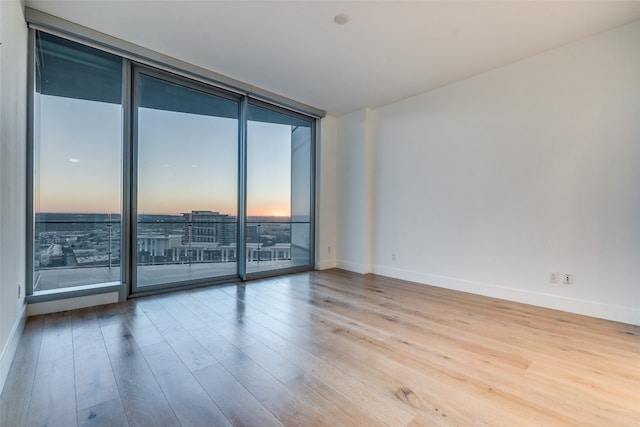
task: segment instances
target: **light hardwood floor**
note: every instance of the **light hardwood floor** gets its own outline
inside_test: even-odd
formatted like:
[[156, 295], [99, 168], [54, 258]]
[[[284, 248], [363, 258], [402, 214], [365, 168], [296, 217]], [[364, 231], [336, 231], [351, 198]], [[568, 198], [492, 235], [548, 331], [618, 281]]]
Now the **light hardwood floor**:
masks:
[[4, 390], [0, 398], [0, 422], [2, 426], [208, 426], [221, 425], [264, 426], [296, 425], [358, 426], [563, 426], [640, 426], [640, 327], [632, 326], [381, 277], [329, 270], [134, 299], [125, 303], [29, 318]]

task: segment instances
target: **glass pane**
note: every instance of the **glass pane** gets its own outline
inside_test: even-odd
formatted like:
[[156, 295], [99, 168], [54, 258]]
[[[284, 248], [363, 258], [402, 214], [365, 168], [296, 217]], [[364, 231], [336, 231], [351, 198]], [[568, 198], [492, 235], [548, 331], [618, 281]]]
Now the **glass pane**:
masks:
[[34, 284], [34, 293], [111, 282], [120, 283], [121, 212], [122, 116], [121, 94], [122, 63], [119, 57], [44, 33], [37, 33], [36, 68], [36, 92], [34, 96]]
[[136, 288], [201, 280], [237, 274], [237, 203], [238, 103], [233, 101], [140, 73], [138, 81], [137, 136], [137, 258]]
[[310, 252], [311, 232], [311, 181], [312, 129], [311, 122], [250, 104], [249, 111], [247, 150], [247, 272], [254, 273], [299, 266], [307, 266], [311, 264]]
[[310, 256], [311, 234], [311, 190], [312, 182], [311, 175], [312, 143], [311, 126], [297, 126], [292, 128], [291, 137], [292, 154], [291, 159], [291, 174], [292, 178], [291, 195], [291, 260], [296, 265], [309, 265], [311, 261]]

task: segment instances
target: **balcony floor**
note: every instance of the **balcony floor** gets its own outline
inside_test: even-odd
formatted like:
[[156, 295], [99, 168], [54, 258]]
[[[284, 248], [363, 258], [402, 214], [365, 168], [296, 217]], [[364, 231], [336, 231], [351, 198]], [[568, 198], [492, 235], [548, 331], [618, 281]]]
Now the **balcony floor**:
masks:
[[[202, 263], [154, 265], [138, 266], [138, 274], [139, 286], [143, 287], [155, 284], [164, 284], [181, 281], [198, 280], [198, 279], [231, 276], [236, 274], [236, 263], [229, 262], [227, 263]], [[44, 291], [120, 281], [120, 266], [114, 267], [88, 267], [40, 269], [34, 273], [41, 276], [35, 292]], [[290, 260], [279, 260], [277, 261], [252, 261], [247, 264], [247, 273], [254, 273], [289, 268], [302, 265], [302, 261]]]

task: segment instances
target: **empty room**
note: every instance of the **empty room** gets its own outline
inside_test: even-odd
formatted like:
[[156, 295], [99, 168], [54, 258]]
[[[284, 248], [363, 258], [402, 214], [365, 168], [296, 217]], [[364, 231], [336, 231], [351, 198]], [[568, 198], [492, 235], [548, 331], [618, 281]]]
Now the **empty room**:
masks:
[[640, 78], [640, 1], [376, 1], [0, 0], [0, 426], [640, 426]]

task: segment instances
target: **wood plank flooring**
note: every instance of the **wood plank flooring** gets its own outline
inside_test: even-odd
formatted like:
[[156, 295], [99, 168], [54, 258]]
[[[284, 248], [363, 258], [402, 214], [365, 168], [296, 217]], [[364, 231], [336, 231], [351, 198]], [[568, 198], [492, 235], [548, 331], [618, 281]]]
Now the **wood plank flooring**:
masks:
[[112, 305], [29, 318], [0, 401], [0, 426], [318, 426], [640, 426], [640, 327], [632, 326], [381, 277], [329, 270], [146, 297]]

